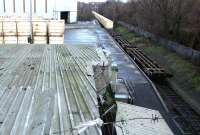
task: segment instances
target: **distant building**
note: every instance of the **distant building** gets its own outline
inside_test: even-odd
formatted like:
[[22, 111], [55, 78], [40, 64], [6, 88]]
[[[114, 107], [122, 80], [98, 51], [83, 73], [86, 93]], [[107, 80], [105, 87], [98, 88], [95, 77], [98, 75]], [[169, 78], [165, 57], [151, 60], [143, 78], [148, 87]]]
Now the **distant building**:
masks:
[[[32, 8], [33, 15], [42, 16], [47, 18], [64, 19], [69, 23], [73, 23], [77, 21], [77, 0], [32, 0]], [[29, 15], [30, 11], [30, 2], [31, 0], [0, 0], [0, 14], [1, 16], [18, 15]]]

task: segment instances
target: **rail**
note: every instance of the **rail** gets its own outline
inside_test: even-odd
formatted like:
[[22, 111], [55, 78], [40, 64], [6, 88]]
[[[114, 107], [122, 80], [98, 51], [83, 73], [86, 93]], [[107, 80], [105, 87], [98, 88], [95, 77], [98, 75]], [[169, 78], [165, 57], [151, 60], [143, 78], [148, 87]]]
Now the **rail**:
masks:
[[115, 40], [127, 53], [141, 68], [148, 76], [152, 78], [163, 77], [168, 77], [171, 75], [165, 71], [164, 68], [160, 67], [156, 62], [152, 60], [142, 52], [139, 48], [135, 46], [125, 39], [119, 34], [112, 30], [107, 31], [110, 33], [110, 34]]

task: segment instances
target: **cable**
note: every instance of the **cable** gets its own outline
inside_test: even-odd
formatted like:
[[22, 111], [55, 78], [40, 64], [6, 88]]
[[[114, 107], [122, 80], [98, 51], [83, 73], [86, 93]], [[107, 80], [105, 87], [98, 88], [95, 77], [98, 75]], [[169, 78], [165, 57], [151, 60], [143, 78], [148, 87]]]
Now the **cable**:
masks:
[[[162, 118], [160, 118], [156, 115], [153, 116], [152, 114], [152, 118], [148, 118], [142, 117], [144, 118], [137, 117], [124, 120], [122, 120], [124, 119], [113, 122], [105, 122], [99, 125], [102, 125], [100, 126], [115, 124], [120, 123], [124, 124], [129, 121], [140, 120], [151, 120], [155, 122], [157, 121], [158, 122], [160, 120], [165, 120]], [[80, 125], [75, 127], [76, 128], [70, 128], [62, 131], [58, 131], [52, 132], [52, 134], [56, 134], [63, 133], [71, 131], [72, 133], [72, 131], [76, 131], [79, 132], [79, 128], [76, 127], [79, 127], [84, 128], [84, 125], [88, 127], [89, 126], [88, 125], [83, 123], [83, 124], [80, 124]], [[91, 124], [90, 125], [89, 127], [94, 126], [96, 126], [101, 127], [97, 125], [99, 124], [98, 123], [94, 124], [95, 123]], [[95, 120], [93, 120], [85, 123], [88, 123], [99, 120], [99, 119]], [[79, 126], [81, 125], [82, 125], [83, 126]]]

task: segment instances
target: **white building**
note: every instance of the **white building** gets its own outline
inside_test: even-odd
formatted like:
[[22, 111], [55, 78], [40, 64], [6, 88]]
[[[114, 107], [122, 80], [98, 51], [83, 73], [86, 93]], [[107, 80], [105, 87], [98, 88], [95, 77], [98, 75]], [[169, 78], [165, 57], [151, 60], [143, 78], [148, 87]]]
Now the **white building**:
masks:
[[[64, 19], [69, 23], [73, 23], [77, 21], [77, 0], [32, 0], [32, 8], [33, 15], [47, 17], [45, 18]], [[0, 15], [3, 16], [17, 15], [20, 16], [26, 14], [24, 15], [29, 15], [30, 11], [30, 2], [31, 0], [0, 0]]]

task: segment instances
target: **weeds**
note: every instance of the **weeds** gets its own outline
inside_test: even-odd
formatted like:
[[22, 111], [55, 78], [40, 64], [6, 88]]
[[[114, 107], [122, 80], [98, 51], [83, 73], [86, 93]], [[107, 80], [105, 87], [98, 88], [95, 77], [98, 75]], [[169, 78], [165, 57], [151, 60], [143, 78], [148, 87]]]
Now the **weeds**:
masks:
[[156, 61], [161, 65], [165, 67], [165, 69], [172, 73], [174, 75], [172, 79], [182, 88], [187, 91], [192, 89], [193, 90], [197, 91], [195, 92], [200, 92], [200, 73], [197, 71], [200, 71], [200, 68], [190, 62], [190, 61], [183, 58], [179, 56], [175, 53], [171, 52], [161, 45], [150, 41], [149, 40], [142, 37], [140, 37], [136, 34], [132, 32], [130, 32], [125, 28], [121, 26], [118, 26], [115, 30], [122, 35], [123, 38], [127, 39], [127, 40], [143, 50], [147, 55]]

